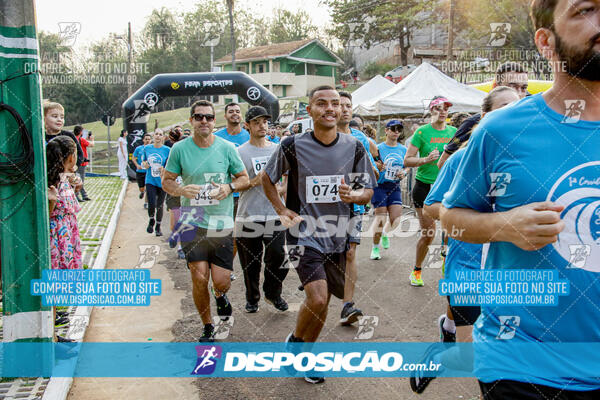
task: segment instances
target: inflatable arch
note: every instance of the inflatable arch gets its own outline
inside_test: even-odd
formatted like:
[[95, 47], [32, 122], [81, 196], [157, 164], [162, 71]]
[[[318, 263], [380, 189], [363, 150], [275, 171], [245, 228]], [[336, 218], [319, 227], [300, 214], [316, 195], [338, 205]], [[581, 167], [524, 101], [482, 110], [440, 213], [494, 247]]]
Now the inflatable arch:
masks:
[[128, 150], [130, 154], [141, 141], [143, 134], [147, 132], [147, 124], [151, 112], [155, 109], [156, 105], [166, 98], [176, 96], [204, 96], [230, 94], [236, 94], [250, 104], [263, 106], [270, 112], [272, 119], [276, 120], [279, 114], [279, 104], [276, 96], [245, 73], [241, 72], [218, 72], [216, 73], [181, 73], [159, 74], [152, 78], [123, 103], [123, 115], [124, 127], [128, 132]]

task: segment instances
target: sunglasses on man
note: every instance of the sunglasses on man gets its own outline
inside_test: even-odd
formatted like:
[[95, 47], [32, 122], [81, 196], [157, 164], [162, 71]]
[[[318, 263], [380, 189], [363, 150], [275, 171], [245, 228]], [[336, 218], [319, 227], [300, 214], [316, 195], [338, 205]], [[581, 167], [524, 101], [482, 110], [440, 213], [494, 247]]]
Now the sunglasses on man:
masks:
[[207, 122], [211, 122], [214, 121], [215, 117], [215, 115], [213, 114], [193, 114], [192, 117], [194, 120], [199, 122], [203, 120], [204, 119], [206, 119]]
[[403, 126], [401, 125], [395, 125], [389, 128], [389, 129], [394, 132], [402, 132], [403, 130]]

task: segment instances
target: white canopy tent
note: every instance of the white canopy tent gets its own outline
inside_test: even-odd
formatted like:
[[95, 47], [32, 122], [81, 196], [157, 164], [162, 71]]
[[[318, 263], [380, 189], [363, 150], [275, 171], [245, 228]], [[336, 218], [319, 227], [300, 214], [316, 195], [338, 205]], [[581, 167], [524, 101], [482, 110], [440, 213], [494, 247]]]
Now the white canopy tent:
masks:
[[481, 104], [486, 93], [463, 84], [446, 75], [430, 64], [424, 62], [407, 77], [390, 89], [375, 98], [359, 104], [355, 102], [354, 112], [367, 117], [380, 117], [398, 115], [421, 114], [428, 109], [429, 102], [436, 95], [446, 96], [453, 104], [449, 112], [465, 112], [474, 113], [480, 111]]
[[380, 75], [377, 75], [374, 77], [352, 93], [352, 102], [354, 106], [354, 110], [358, 104], [362, 104], [366, 103], [375, 98], [377, 98], [383, 93], [392, 88], [396, 86], [394, 83]]

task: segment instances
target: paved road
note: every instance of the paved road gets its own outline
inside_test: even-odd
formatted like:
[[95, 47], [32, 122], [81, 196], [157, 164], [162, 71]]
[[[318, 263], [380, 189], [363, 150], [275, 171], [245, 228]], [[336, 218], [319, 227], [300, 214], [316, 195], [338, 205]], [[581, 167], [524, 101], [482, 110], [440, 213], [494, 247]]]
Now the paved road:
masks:
[[[143, 382], [145, 398], [205, 399], [214, 398], [241, 399], [342, 399], [349, 398], [406, 399], [477, 399], [479, 392], [475, 379], [439, 379], [433, 382], [423, 395], [417, 396], [409, 388], [408, 378], [328, 378], [326, 384], [314, 386], [296, 378], [209, 378], [205, 379], [140, 380], [128, 379], [109, 380], [105, 379], [76, 379], [75, 387], [87, 387], [77, 397], [72, 389], [71, 399], [111, 398], [115, 397], [89, 396], [97, 385], [108, 386], [114, 383], [122, 390], [132, 390], [130, 398], [139, 398], [132, 394], [138, 392], [133, 388]], [[123, 341], [128, 340], [172, 340], [181, 342], [196, 341], [201, 334], [202, 324], [191, 299], [191, 281], [184, 261], [176, 259], [176, 252], [168, 248], [165, 239], [158, 239], [146, 233], [141, 201], [135, 196], [134, 187], [130, 185], [123, 215], [118, 227], [117, 238], [128, 238], [135, 249], [127, 248], [115, 241], [111, 254], [112, 266], [126, 267], [137, 258], [137, 244], [156, 243], [161, 245], [161, 256], [151, 275], [163, 278], [163, 302], [153, 300], [150, 309], [144, 310], [145, 318], [130, 312], [127, 319], [115, 317], [120, 311], [108, 308], [95, 313], [86, 339]], [[404, 237], [392, 239], [390, 249], [383, 252], [380, 261], [369, 261], [370, 239], [358, 248], [358, 282], [355, 301], [365, 314], [380, 318], [371, 341], [428, 342], [437, 340], [436, 318], [444, 311], [446, 303], [437, 294], [437, 282], [441, 275], [441, 268], [424, 269], [425, 287], [416, 288], [409, 286], [408, 277], [414, 258], [416, 235], [406, 231]], [[233, 268], [239, 277], [232, 285], [229, 296], [234, 308], [235, 323], [227, 341], [283, 341], [294, 326], [298, 308], [305, 294], [297, 290], [299, 281], [295, 272], [291, 270], [284, 284], [283, 295], [290, 305], [290, 310], [282, 314], [261, 300], [259, 313], [245, 314], [244, 286], [238, 261]], [[328, 320], [319, 340], [356, 342], [357, 327], [342, 327], [338, 323], [341, 306], [341, 300], [332, 298]], [[123, 331], [136, 332], [130, 335], [116, 334]], [[403, 226], [410, 231], [412, 226], [408, 222]], [[148, 320], [147, 316], [155, 311], [155, 317]], [[123, 257], [121, 263], [114, 255]], [[189, 388], [192, 381], [196, 388]], [[141, 325], [134, 328], [137, 320]]]

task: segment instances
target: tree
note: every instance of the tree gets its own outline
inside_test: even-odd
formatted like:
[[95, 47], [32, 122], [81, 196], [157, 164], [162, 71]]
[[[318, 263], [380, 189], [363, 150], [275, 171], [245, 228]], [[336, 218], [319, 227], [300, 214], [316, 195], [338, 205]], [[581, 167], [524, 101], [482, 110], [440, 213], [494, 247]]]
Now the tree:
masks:
[[413, 31], [427, 24], [433, 17], [431, 12], [436, 4], [437, 0], [326, 0], [326, 4], [330, 7], [333, 20], [335, 27], [328, 32], [341, 40], [345, 47], [352, 41], [358, 41], [363, 46], [369, 48], [376, 44], [393, 41], [397, 41], [400, 48], [401, 65], [406, 65], [408, 61], [408, 51], [410, 47], [410, 41]]
[[165, 50], [171, 47], [180, 40], [180, 24], [176, 17], [172, 13], [169, 9], [163, 7], [159, 10], [154, 9], [148, 18], [144, 28], [143, 34], [147, 44], [150, 43], [150, 47]]
[[318, 31], [317, 27], [313, 25], [309, 14], [305, 10], [300, 10], [294, 13], [294, 12], [284, 9], [277, 9], [274, 13], [269, 28], [268, 39], [270, 43], [281, 43], [306, 39], [315, 37]]
[[464, 37], [481, 45], [485, 45], [489, 41], [491, 32], [490, 23], [511, 23], [511, 28], [510, 33], [504, 46], [507, 46], [524, 49], [536, 49], [534, 38], [535, 31], [529, 16], [529, 8], [530, 0], [496, 0], [492, 1], [470, 0], [455, 1], [457, 18], [460, 18], [459, 23], [455, 25], [458, 30]]

